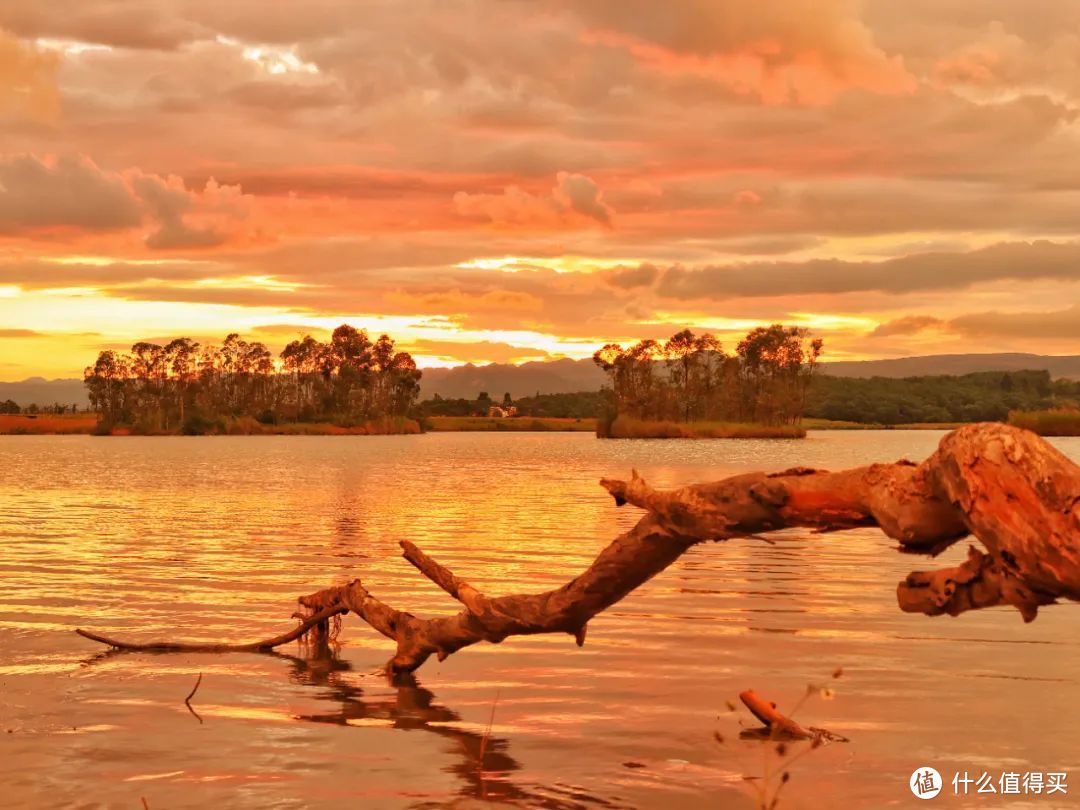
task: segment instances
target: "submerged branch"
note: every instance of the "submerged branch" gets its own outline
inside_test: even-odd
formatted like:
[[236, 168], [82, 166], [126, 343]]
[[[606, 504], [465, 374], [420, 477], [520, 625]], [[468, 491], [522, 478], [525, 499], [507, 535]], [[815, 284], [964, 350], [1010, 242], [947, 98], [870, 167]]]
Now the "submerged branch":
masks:
[[338, 614], [346, 612], [341, 605], [325, 607], [307, 618], [292, 630], [275, 637], [261, 641], [234, 644], [224, 643], [193, 643], [166, 641], [159, 641], [143, 643], [129, 642], [111, 638], [82, 629], [75, 629], [76, 634], [119, 650], [150, 652], [207, 652], [211, 653], [232, 652], [264, 652], [297, 639], [306, 634], [319, 624]]
[[922, 463], [877, 464], [838, 472], [796, 468], [775, 474], [753, 473], [671, 491], [656, 491], [635, 473], [630, 481], [602, 480], [619, 505], [630, 503], [647, 511], [638, 524], [608, 545], [585, 571], [555, 591], [494, 597], [483, 594], [408, 541], [401, 542], [405, 558], [425, 576], [465, 606], [455, 616], [423, 619], [392, 607], [373, 596], [359, 579], [299, 598], [300, 606], [315, 613], [296, 629], [274, 639], [244, 645], [122, 642], [80, 630], [81, 635], [120, 649], [203, 652], [268, 649], [304, 635], [332, 615], [352, 612], [398, 645], [387, 667], [392, 672], [412, 672], [434, 654], [440, 661], [461, 648], [483, 641], [498, 643], [510, 636], [565, 631], [583, 645], [588, 621], [676, 561], [688, 548], [702, 541], [752, 537], [782, 528], [801, 527], [827, 532], [874, 525], [899, 542], [903, 551], [934, 555], [971, 533], [987, 551], [972, 549], [963, 565], [936, 571], [911, 573], [896, 589], [901, 610], [939, 616], [1001, 604], [1015, 605], [1027, 622], [1035, 618], [1038, 607], [1059, 598], [1080, 599], [1080, 469], [1034, 434], [1001, 424], [987, 423], [967, 426], [944, 436], [937, 451]]

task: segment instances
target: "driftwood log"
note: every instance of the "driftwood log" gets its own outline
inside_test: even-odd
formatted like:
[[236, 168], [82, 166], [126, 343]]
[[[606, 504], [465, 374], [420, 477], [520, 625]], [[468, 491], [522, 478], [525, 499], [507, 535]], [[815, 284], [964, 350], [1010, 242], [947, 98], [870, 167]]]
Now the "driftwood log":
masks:
[[1014, 605], [1026, 622], [1035, 619], [1038, 608], [1062, 598], [1080, 601], [1080, 468], [1035, 434], [1000, 423], [969, 424], [944, 436], [937, 451], [922, 463], [877, 464], [838, 472], [798, 468], [772, 474], [752, 473], [664, 492], [653, 489], [635, 473], [630, 481], [602, 480], [618, 505], [631, 504], [647, 511], [638, 524], [608, 545], [585, 571], [555, 591], [493, 597], [479, 591], [407, 541], [401, 541], [405, 559], [464, 606], [455, 616], [424, 619], [394, 608], [372, 595], [359, 579], [300, 597], [302, 625], [274, 639], [244, 644], [132, 643], [77, 630], [83, 636], [119, 649], [167, 651], [265, 650], [309, 633], [326, 634], [328, 617], [351, 612], [398, 645], [387, 669], [398, 674], [415, 670], [434, 654], [440, 661], [458, 650], [481, 641], [497, 643], [513, 635], [564, 632], [583, 645], [589, 621], [677, 560], [690, 546], [707, 541], [723, 541], [791, 527], [807, 527], [822, 533], [874, 525], [899, 542], [901, 551], [935, 555], [970, 533], [985, 549], [970, 548], [966, 561], [953, 568], [914, 572], [897, 586], [901, 610], [939, 616], [999, 605]]

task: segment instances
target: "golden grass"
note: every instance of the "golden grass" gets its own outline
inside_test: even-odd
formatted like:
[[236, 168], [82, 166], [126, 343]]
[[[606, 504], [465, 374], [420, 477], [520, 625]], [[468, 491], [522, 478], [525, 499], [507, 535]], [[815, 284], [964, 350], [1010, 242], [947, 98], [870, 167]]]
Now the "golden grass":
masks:
[[803, 427], [810, 430], [952, 430], [968, 423], [960, 422], [930, 423], [905, 423], [889, 425], [878, 423], [864, 423], [840, 420], [832, 420], [817, 418], [804, 418], [802, 423]]
[[327, 423], [295, 423], [263, 424], [249, 417], [242, 417], [226, 423], [224, 434], [229, 435], [290, 435], [315, 436], [378, 435], [418, 434], [422, 432], [419, 423], [410, 419], [393, 419], [389, 418], [369, 421], [359, 425], [344, 426]]
[[469, 431], [486, 432], [526, 432], [530, 431], [547, 432], [594, 432], [596, 427], [596, 419], [585, 419], [542, 417], [508, 417], [504, 418], [473, 416], [468, 417], [446, 416], [433, 416], [426, 419], [430, 430], [438, 432], [442, 431], [455, 432]]
[[779, 425], [773, 426], [761, 424], [722, 422], [697, 422], [681, 423], [666, 421], [653, 421], [639, 420], [620, 416], [611, 424], [607, 438], [735, 438], [746, 439], [769, 438], [788, 439], [805, 438], [806, 432], [802, 426], [794, 425]]
[[19, 435], [68, 434], [88, 434], [93, 431], [97, 421], [96, 414], [88, 413], [86, 414], [63, 415], [43, 414], [34, 415], [24, 414], [0, 414], [0, 434]]
[[1042, 436], [1080, 436], [1080, 409], [1070, 409], [1062, 408], [1033, 411], [1010, 411], [1008, 420], [1009, 424], [1032, 431]]

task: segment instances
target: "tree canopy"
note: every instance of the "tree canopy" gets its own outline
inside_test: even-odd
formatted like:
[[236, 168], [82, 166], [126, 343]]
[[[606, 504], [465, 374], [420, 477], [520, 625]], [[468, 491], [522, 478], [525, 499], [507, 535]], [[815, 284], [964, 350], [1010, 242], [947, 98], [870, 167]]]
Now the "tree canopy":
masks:
[[235, 333], [228, 335], [220, 346], [202, 346], [189, 338], [177, 338], [164, 345], [136, 342], [128, 355], [104, 350], [84, 374], [91, 403], [105, 426], [130, 425], [144, 432], [181, 430], [190, 433], [203, 433], [229, 418], [248, 417], [267, 423], [286, 421], [330, 421], [340, 424], [357, 424], [380, 418], [405, 416], [416, 400], [421, 374], [409, 353], [396, 351], [394, 341], [385, 333], [373, 342], [364, 330], [344, 324], [335, 329], [329, 342], [321, 342], [310, 336], [289, 343], [280, 354], [280, 368], [263, 342], [248, 342]]
[[611, 343], [594, 353], [594, 362], [607, 373], [611, 382], [612, 411], [609, 418], [620, 414], [643, 420], [690, 422], [708, 420], [789, 424], [800, 421], [805, 406], [807, 389], [824, 346], [820, 339], [809, 339], [806, 329], [779, 324], [753, 329], [737, 344], [734, 355], [725, 353], [719, 340], [709, 333], [697, 335], [688, 329], [678, 332], [662, 344], [649, 338], [627, 348]]

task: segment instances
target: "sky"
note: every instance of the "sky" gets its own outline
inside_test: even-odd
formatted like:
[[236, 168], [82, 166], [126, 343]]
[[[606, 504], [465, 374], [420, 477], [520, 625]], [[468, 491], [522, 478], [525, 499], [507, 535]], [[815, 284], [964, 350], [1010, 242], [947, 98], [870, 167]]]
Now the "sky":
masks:
[[233, 330], [272, 347], [346, 323], [393, 335], [424, 366], [584, 357], [604, 343], [664, 338], [684, 327], [713, 331], [730, 350], [748, 328], [777, 321], [804, 326], [825, 339], [827, 360], [954, 352], [1080, 353], [1080, 1], [1076, 0], [572, 0], [304, 0], [6, 0], [0, 4], [0, 379], [79, 376], [100, 350], [181, 336], [217, 342]]

